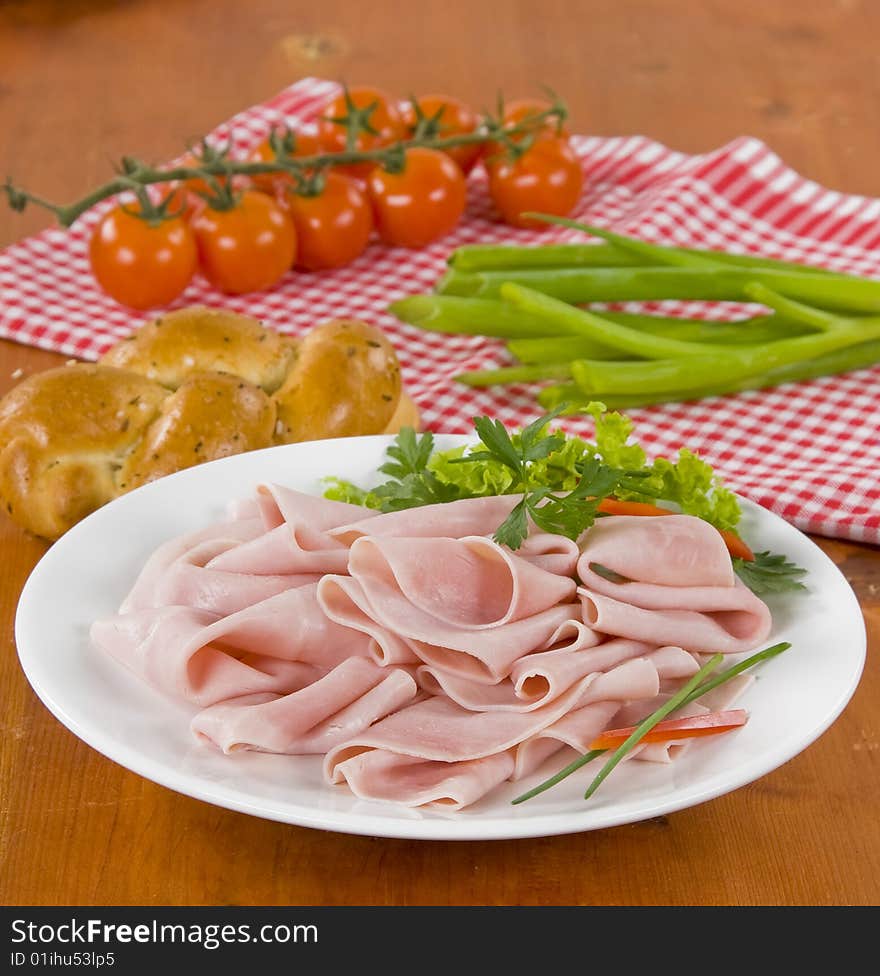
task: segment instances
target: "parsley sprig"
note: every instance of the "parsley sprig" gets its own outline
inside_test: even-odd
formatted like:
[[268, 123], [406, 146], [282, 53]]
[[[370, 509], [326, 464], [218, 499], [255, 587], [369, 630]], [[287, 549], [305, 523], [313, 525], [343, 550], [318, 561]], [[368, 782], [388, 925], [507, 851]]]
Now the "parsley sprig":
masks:
[[523, 496], [492, 536], [495, 541], [514, 550], [519, 549], [529, 532], [529, 519], [543, 531], [576, 539], [591, 526], [597, 516], [599, 503], [622, 484], [640, 476], [640, 472], [632, 472], [606, 465], [596, 456], [586, 458], [581, 464], [579, 481], [572, 491], [561, 493], [546, 485], [536, 482], [532, 476], [532, 463], [544, 460], [565, 446], [566, 436], [562, 431], [548, 432], [549, 423], [563, 412], [564, 407], [559, 407], [524, 427], [515, 441], [501, 421], [484, 416], [473, 419], [475, 429], [484, 448], [455, 459], [453, 463], [499, 462], [511, 470]]
[[738, 558], [733, 559], [734, 570], [746, 585], [757, 595], [763, 595], [801, 590], [807, 590], [801, 579], [808, 572], [789, 560], [785, 555], [762, 551], [754, 554], [754, 562]]
[[374, 489], [373, 494], [381, 503], [382, 511], [397, 511], [418, 506], [452, 501], [463, 496], [457, 486], [440, 480], [428, 467], [428, 462], [434, 451], [434, 437], [430, 432], [418, 436], [412, 428], [404, 427], [393, 442], [386, 450], [386, 454], [392, 459], [379, 467], [379, 471], [390, 476], [390, 480]]

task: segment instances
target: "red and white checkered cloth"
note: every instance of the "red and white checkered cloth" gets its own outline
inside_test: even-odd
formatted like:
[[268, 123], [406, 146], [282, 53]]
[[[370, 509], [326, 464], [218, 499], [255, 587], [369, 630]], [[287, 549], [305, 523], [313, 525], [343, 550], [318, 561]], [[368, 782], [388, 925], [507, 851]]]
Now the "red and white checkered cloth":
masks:
[[[744, 137], [706, 155], [686, 156], [641, 136], [605, 138], [575, 136], [573, 141], [585, 167], [586, 185], [576, 216], [647, 240], [744, 252], [816, 264], [832, 269], [880, 277], [880, 201], [827, 190], [793, 172], [760, 141]], [[631, 411], [637, 435], [650, 454], [672, 456], [685, 445], [712, 464], [728, 485], [806, 531], [880, 545], [880, 366], [847, 374], [755, 392]], [[473, 416], [484, 413], [517, 427], [540, 415], [532, 387], [521, 386], [469, 389], [451, 381], [454, 373], [508, 362], [500, 341], [427, 333], [397, 321], [386, 309], [391, 300], [432, 290], [452, 249], [467, 242], [527, 242], [576, 240], [579, 234], [559, 227], [533, 232], [505, 227], [494, 218], [483, 180], [474, 173], [465, 221], [446, 239], [417, 252], [375, 244], [351, 266], [333, 272], [291, 273], [272, 291], [230, 298], [213, 291], [203, 280], [194, 281], [175, 305], [210, 304], [250, 314], [283, 332], [299, 335], [327, 317], [358, 316], [384, 329], [399, 352], [406, 387], [420, 407], [426, 429], [469, 433]], [[105, 207], [97, 207], [69, 230], [51, 229], [13, 245], [0, 254], [0, 337], [91, 360], [151, 316], [122, 309], [97, 288], [87, 264], [87, 238]], [[314, 117], [337, 91], [336, 83], [307, 78], [219, 126], [209, 138], [244, 155], [278, 124], [294, 125]], [[731, 316], [731, 307], [701, 303], [666, 303], [682, 313], [719, 319]], [[563, 426], [572, 433], [591, 434], [590, 418], [566, 418]]]

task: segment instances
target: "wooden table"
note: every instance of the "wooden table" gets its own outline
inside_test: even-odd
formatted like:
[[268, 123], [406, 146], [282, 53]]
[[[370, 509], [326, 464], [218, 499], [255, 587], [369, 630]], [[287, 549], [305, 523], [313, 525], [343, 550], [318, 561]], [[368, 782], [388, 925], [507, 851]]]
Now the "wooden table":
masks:
[[[188, 0], [111, 2], [107, 0], [13, 0], [0, 6], [0, 172], [53, 199], [73, 199], [106, 177], [110, 162], [126, 152], [161, 160], [224, 118], [308, 74], [383, 86], [399, 93], [445, 90], [482, 107], [492, 103], [499, 88], [512, 98], [549, 84], [569, 101], [575, 131], [601, 134], [645, 133], [683, 151], [705, 151], [744, 133], [762, 138], [801, 173], [840, 190], [880, 196], [878, 105], [880, 98], [880, 6], [851, 0], [834, 4], [780, 0], [541, 0], [459, 0], [411, 5], [412, 22], [397, 2]], [[281, 825], [241, 815], [175, 794], [108, 761], [75, 738], [38, 701], [17, 665], [12, 620], [22, 583], [46, 547], [4, 518], [0, 522], [0, 682], [3, 697], [0, 770], [0, 901], [8, 905], [211, 905], [466, 904], [634, 905], [877, 904], [880, 893], [880, 670], [880, 552], [871, 547], [817, 539], [855, 588], [868, 623], [870, 655], [860, 688], [840, 719], [809, 749], [773, 773], [730, 795], [666, 817], [615, 829], [533, 840], [455, 843], [376, 839]], [[56, 364], [61, 357], [3, 342], [0, 346], [0, 394], [13, 384], [16, 369], [28, 373]], [[48, 223], [37, 210], [20, 216], [0, 208], [0, 247]]]

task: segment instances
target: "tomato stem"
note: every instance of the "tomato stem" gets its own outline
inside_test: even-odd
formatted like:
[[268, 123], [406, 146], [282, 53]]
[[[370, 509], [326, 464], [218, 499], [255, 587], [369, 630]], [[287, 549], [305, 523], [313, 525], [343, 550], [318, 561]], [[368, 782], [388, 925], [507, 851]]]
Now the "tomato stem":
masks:
[[[496, 143], [518, 152], [523, 149], [521, 143], [554, 117], [560, 126], [568, 112], [558, 99], [545, 110], [536, 112], [513, 124], [506, 125], [488, 114], [473, 132], [442, 136], [417, 132], [414, 137], [388, 146], [365, 150], [353, 149], [359, 132], [374, 132], [369, 118], [376, 105], [357, 108], [346, 89], [347, 115], [333, 120], [348, 126], [346, 150], [299, 157], [292, 156], [295, 145], [293, 133], [279, 135], [275, 130], [269, 137], [276, 159], [264, 161], [240, 160], [229, 158], [229, 146], [215, 147], [205, 140], [200, 144], [196, 164], [184, 164], [163, 168], [151, 166], [134, 157], [124, 156], [116, 177], [68, 205], [57, 204], [21, 188], [8, 179], [1, 187], [11, 208], [20, 213], [30, 204], [50, 211], [61, 226], [69, 227], [86, 212], [104, 200], [129, 192], [141, 199], [140, 190], [151, 185], [203, 179], [213, 192], [204, 196], [213, 209], [227, 209], [234, 205], [233, 176], [249, 177], [281, 173], [289, 174], [298, 185], [305, 174], [327, 167], [373, 162], [392, 170], [400, 166], [406, 149], [417, 147], [444, 150], [470, 145]], [[167, 219], [170, 215], [151, 201], [151, 219]], [[425, 119], [427, 129], [437, 130], [438, 117]]]

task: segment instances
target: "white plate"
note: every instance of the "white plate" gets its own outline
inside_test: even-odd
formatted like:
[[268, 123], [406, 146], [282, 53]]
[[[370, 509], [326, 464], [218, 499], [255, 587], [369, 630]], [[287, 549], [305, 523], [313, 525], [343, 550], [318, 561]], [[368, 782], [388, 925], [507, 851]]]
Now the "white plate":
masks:
[[[194, 741], [188, 729], [192, 708], [170, 703], [88, 642], [91, 621], [114, 613], [148, 555], [164, 540], [216, 520], [230, 499], [250, 496], [258, 482], [269, 481], [320, 494], [323, 476], [340, 475], [365, 485], [374, 481], [389, 438], [378, 436], [292, 445], [226, 458], [169, 476], [113, 501], [77, 525], [51, 547], [25, 584], [16, 616], [16, 638], [21, 664], [33, 688], [51, 712], [80, 739], [126, 768], [176, 791], [227, 808], [278, 821], [341, 832], [392, 837], [465, 840], [546, 836], [629, 823], [693, 806], [750, 783], [794, 757], [828, 728], [851, 698], [861, 675], [867, 643], [863, 618], [853, 592], [832, 562], [804, 534], [760, 507], [745, 501], [743, 535], [753, 546], [783, 553], [808, 571], [808, 592], [771, 600], [774, 625], [769, 643], [788, 639], [793, 647], [757, 669], [757, 679], [741, 701], [751, 712], [750, 722], [735, 734], [697, 743], [673, 764], [623, 763], [588, 803], [581, 796], [593, 773], [587, 768], [524, 804], [512, 806], [510, 800], [569, 761], [570, 752], [551, 758], [540, 773], [520, 783], [504, 785], [473, 806], [456, 813], [413, 810], [390, 804], [358, 800], [344, 787], [323, 785], [319, 758], [240, 753], [228, 757]], [[436, 440], [441, 448], [465, 442], [467, 438], [443, 435]]]

